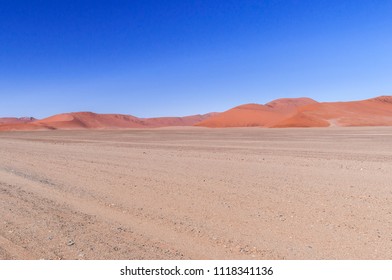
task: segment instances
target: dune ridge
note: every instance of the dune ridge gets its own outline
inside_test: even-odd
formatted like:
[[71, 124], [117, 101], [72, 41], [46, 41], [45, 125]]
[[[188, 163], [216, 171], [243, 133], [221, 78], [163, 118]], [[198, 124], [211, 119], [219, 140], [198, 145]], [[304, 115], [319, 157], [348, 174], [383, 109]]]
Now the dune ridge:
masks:
[[195, 125], [206, 127], [249, 127], [247, 126], [278, 128], [291, 127], [320, 127], [339, 126], [343, 127], [350, 126], [392, 126], [392, 96], [380, 96], [378, 97], [360, 101], [338, 102], [318, 102], [309, 98], [283, 98], [272, 101], [264, 105], [258, 104], [247, 104], [235, 107], [220, 114], [202, 121]]
[[18, 118], [11, 118], [15, 121], [0, 122], [0, 131], [51, 130], [69, 130], [98, 129], [116, 129], [139, 128], [153, 128], [169, 126], [191, 126], [201, 121], [214, 115], [216, 113], [211, 113], [203, 115], [197, 115], [181, 117], [144, 118], [139, 118], [131, 115], [113, 114], [98, 114], [91, 112], [74, 112], [55, 115], [44, 119], [38, 120], [32, 118], [29, 122], [16, 121]]
[[264, 104], [257, 104], [253, 103], [240, 105], [221, 113], [210, 113], [202, 115], [196, 115], [180, 117], [139, 118], [131, 115], [113, 114], [99, 114], [91, 112], [77, 112], [60, 114], [39, 120], [32, 118], [0, 118], [0, 131], [49, 130], [67, 130], [108, 129], [151, 128], [178, 126], [196, 126], [213, 128], [236, 127], [259, 127], [274, 128], [297, 127], [323, 127], [370, 126], [392, 126], [392, 96], [380, 96], [364, 100], [341, 102], [318, 102], [308, 97], [292, 98], [280, 98]]

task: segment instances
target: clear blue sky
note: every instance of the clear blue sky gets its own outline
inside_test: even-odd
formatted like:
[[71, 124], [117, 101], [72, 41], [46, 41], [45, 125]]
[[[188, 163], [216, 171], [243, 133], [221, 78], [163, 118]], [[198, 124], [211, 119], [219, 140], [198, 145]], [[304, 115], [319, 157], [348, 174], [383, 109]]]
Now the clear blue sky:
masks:
[[320, 101], [350, 100], [363, 99], [381, 95], [392, 95], [392, 1], [388, 0], [236, 0], [201, 0], [197, 1], [177, 0], [106, 0], [1, 0], [0, 5], [0, 116], [35, 116], [40, 118], [62, 112], [79, 111], [93, 111], [101, 113], [124, 113], [142, 117], [180, 115], [221, 111], [243, 103], [264, 103], [277, 98], [307, 96]]

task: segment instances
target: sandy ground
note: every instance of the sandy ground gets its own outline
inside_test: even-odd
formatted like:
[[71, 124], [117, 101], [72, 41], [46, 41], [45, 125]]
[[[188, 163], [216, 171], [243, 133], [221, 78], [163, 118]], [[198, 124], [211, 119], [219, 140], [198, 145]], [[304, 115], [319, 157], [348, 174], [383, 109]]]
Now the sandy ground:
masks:
[[392, 259], [392, 127], [376, 128], [266, 129], [255, 128], [229, 129], [190, 128], [112, 131], [7, 132], [0, 135], [0, 259]]

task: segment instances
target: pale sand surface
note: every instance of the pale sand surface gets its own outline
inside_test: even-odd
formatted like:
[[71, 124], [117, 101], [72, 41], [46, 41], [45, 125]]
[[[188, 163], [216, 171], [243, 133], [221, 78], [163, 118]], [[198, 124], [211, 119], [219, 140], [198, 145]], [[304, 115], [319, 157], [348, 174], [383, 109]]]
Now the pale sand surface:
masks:
[[392, 259], [392, 127], [374, 128], [271, 129], [251, 128], [225, 129], [181, 128], [115, 131], [2, 132], [0, 137], [0, 259]]

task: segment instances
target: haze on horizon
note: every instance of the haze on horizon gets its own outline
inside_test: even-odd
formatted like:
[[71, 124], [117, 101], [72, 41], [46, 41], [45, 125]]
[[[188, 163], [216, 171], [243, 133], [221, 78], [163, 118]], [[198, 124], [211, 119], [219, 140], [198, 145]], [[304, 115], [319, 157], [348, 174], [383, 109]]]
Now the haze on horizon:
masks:
[[226, 110], [234, 106], [246, 103], [264, 103], [282, 97], [310, 97], [318, 101], [357, 100], [383, 95], [391, 95], [392, 57], [390, 53], [392, 46], [392, 2], [384, 0], [376, 1], [285, 1], [281, 0], [255, 1], [153, 1], [85, 1], [14, 0], [0, 2], [0, 116], [32, 116], [40, 118], [64, 112], [81, 111], [130, 114], [140, 117], [180, 116]]

